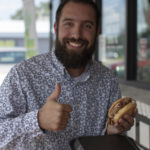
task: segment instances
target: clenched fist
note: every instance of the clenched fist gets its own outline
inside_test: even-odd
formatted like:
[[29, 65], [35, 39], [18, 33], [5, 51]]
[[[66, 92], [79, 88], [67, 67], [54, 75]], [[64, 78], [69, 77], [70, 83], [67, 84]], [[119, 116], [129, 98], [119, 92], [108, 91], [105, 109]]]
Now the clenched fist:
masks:
[[38, 115], [38, 120], [40, 128], [51, 131], [57, 131], [64, 130], [66, 128], [68, 121], [70, 117], [70, 112], [72, 111], [72, 107], [70, 105], [66, 104], [61, 104], [57, 102], [57, 100], [61, 92], [61, 88], [59, 83], [56, 83], [56, 87], [52, 94], [48, 97], [45, 105], [39, 110]]

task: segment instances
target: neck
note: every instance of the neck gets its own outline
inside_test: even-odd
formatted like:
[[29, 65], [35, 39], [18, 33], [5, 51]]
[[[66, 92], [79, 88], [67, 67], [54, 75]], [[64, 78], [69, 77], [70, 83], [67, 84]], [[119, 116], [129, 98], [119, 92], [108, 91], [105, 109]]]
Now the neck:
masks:
[[78, 69], [67, 69], [69, 73], [72, 77], [77, 77], [81, 75], [84, 71], [85, 68], [82, 68]]

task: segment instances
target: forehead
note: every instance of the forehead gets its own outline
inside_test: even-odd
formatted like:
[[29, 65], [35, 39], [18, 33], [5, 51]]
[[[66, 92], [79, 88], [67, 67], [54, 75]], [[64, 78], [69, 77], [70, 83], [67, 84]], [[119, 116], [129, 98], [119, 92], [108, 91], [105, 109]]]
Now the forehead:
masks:
[[60, 20], [64, 19], [65, 18], [70, 18], [76, 20], [90, 20], [94, 22], [96, 22], [96, 14], [94, 8], [91, 8], [93, 7], [87, 4], [82, 3], [68, 2], [64, 7], [62, 10]]

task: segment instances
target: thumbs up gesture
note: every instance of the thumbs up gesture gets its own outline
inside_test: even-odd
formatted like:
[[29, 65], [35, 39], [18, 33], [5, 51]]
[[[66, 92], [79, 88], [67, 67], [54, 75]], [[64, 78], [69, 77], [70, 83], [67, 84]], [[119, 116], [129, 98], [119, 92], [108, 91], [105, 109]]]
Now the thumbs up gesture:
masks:
[[38, 111], [38, 118], [39, 126], [43, 129], [51, 131], [57, 131], [64, 130], [66, 128], [68, 121], [70, 117], [70, 112], [72, 111], [72, 107], [70, 105], [66, 104], [61, 104], [57, 102], [57, 100], [61, 92], [61, 88], [59, 83], [56, 83], [56, 87], [52, 94], [48, 97], [46, 102], [44, 106]]

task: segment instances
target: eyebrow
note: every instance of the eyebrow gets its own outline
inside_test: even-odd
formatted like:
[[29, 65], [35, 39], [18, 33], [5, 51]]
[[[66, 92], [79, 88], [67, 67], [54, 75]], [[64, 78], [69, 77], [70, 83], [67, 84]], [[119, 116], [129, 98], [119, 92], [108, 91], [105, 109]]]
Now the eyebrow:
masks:
[[64, 17], [63, 22], [68, 21], [73, 21], [73, 19], [69, 18], [65, 18]]
[[89, 24], [94, 25], [94, 22], [90, 20], [84, 20], [85, 23], [91, 23]]
[[[89, 24], [94, 25], [94, 22], [90, 20], [85, 20], [82, 22], [87, 23], [91, 23]], [[64, 17], [63, 22], [68, 21], [73, 21], [75, 19], [69, 18], [65, 18]]]

